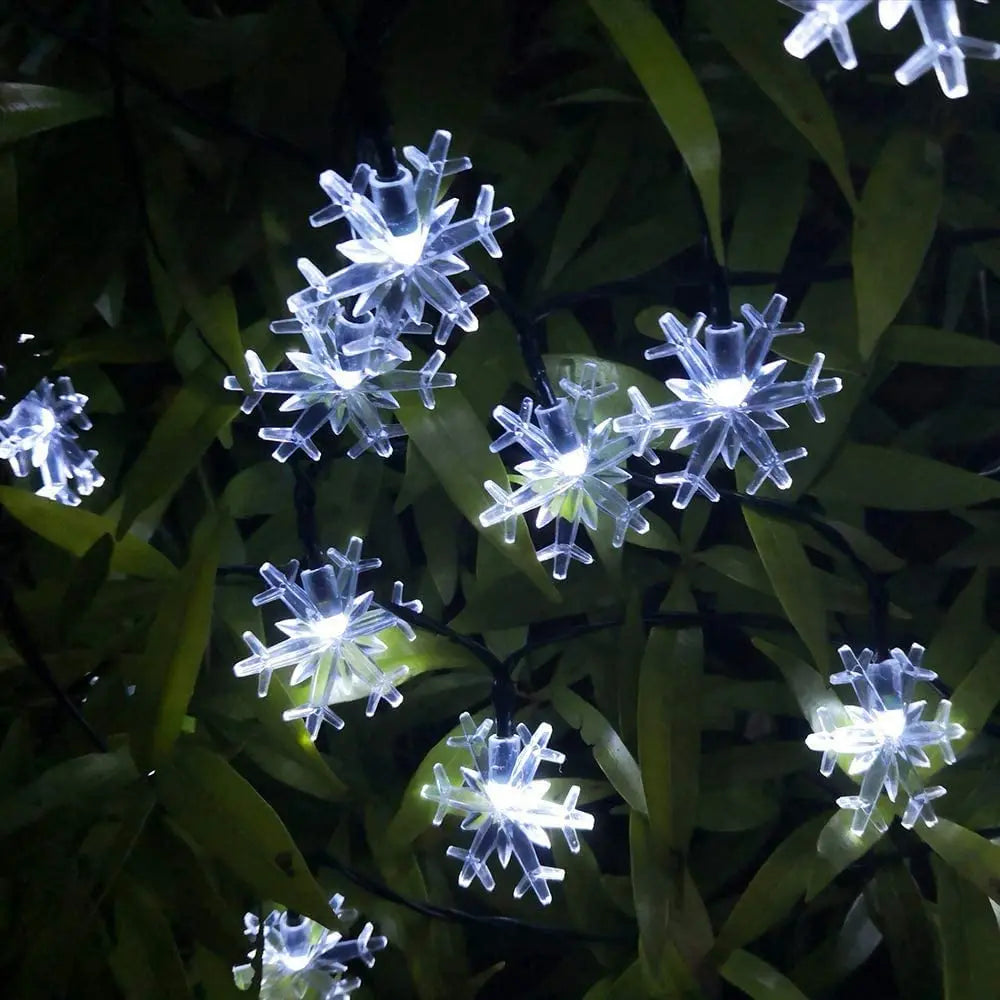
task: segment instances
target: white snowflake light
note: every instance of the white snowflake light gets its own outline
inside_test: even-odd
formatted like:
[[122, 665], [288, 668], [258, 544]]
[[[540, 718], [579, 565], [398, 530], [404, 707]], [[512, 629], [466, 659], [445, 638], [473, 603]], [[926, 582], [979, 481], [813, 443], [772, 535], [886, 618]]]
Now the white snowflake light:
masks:
[[[892, 30], [902, 20], [908, 10], [912, 10], [924, 42], [896, 71], [895, 76], [900, 85], [908, 85], [933, 68], [943, 92], [950, 98], [964, 97], [968, 92], [965, 59], [970, 58], [993, 60], [1000, 59], [1000, 44], [963, 35], [955, 0], [878, 0], [878, 16], [883, 29]], [[846, 69], [854, 69], [858, 63], [847, 23], [873, 0], [780, 0], [804, 15], [785, 40], [785, 49], [796, 58], [804, 58], [825, 42], [829, 42], [840, 65]]]
[[676, 355], [690, 378], [667, 380], [666, 385], [680, 401], [652, 407], [636, 386], [629, 389], [634, 413], [614, 419], [614, 429], [633, 438], [635, 455], [644, 455], [653, 465], [659, 462], [649, 445], [667, 429], [680, 429], [669, 446], [675, 450], [694, 444], [684, 471], [656, 476], [656, 483], [677, 485], [673, 506], [684, 509], [698, 490], [715, 502], [721, 495], [705, 478], [719, 454], [731, 470], [742, 450], [759, 470], [746, 489], [753, 495], [768, 478], [784, 490], [793, 482], [785, 464], [808, 454], [803, 446], [778, 453], [767, 432], [789, 426], [777, 411], [804, 402], [817, 422], [825, 420], [818, 399], [841, 390], [840, 378], [818, 378], [825, 356], [817, 352], [802, 381], [776, 381], [787, 363], [783, 360], [764, 363], [774, 337], [804, 332], [801, 323], [781, 323], [786, 297], [774, 295], [762, 313], [745, 304], [741, 311], [752, 329], [748, 337], [741, 322], [725, 328], [705, 327], [705, 345], [697, 340], [707, 317], [699, 312], [687, 328], [669, 311], [659, 319], [667, 344], [644, 352], [647, 360]]
[[469, 749], [475, 767], [462, 767], [462, 784], [452, 785], [442, 764], [434, 764], [435, 785], [423, 786], [421, 796], [438, 804], [433, 823], [439, 826], [449, 810], [464, 815], [460, 828], [475, 831], [470, 848], [449, 847], [446, 854], [463, 862], [457, 881], [464, 888], [477, 878], [488, 892], [496, 886], [488, 864], [495, 853], [504, 869], [514, 855], [523, 873], [513, 893], [519, 899], [531, 888], [544, 906], [552, 901], [548, 881], [562, 881], [565, 870], [540, 864], [536, 847], [551, 848], [548, 830], [561, 830], [571, 851], [575, 853], [581, 848], [576, 831], [593, 829], [593, 816], [576, 809], [580, 788], [572, 785], [562, 803], [545, 799], [550, 783], [534, 777], [541, 761], [563, 763], [564, 755], [547, 747], [553, 728], [543, 722], [533, 733], [521, 723], [510, 737], [490, 735], [494, 721], [486, 720], [477, 727], [468, 712], [459, 717], [464, 736], [448, 738], [448, 745]]
[[920, 667], [924, 648], [914, 643], [908, 655], [898, 648], [891, 649], [889, 659], [874, 662], [875, 652], [864, 648], [858, 658], [846, 644], [838, 650], [845, 669], [831, 676], [832, 684], [852, 684], [859, 705], [845, 705], [851, 724], [839, 726], [824, 706], [819, 709], [820, 732], [807, 736], [806, 744], [813, 750], [822, 751], [821, 774], [831, 775], [841, 754], [852, 755], [847, 773], [864, 775], [857, 795], [839, 797], [838, 806], [854, 811], [851, 828], [857, 836], [864, 832], [870, 821], [880, 833], [888, 827], [875, 811], [882, 789], [893, 803], [901, 786], [908, 798], [901, 825], [911, 829], [919, 818], [930, 827], [938, 821], [931, 802], [947, 792], [942, 786], [923, 787], [915, 768], [931, 766], [924, 748], [937, 745], [946, 764], [953, 764], [956, 759], [951, 743], [965, 734], [963, 726], [949, 721], [951, 703], [942, 699], [933, 721], [921, 721], [926, 702], [912, 700], [916, 680], [933, 681], [937, 673]]
[[78, 433], [93, 426], [83, 410], [89, 398], [75, 392], [69, 377], [60, 377], [57, 388], [49, 379], [43, 379], [14, 407], [6, 418], [0, 421], [0, 460], [8, 460], [16, 477], [26, 477], [32, 468], [39, 469], [43, 484], [36, 494], [70, 506], [80, 505], [81, 499], [103, 484], [104, 478], [93, 465], [98, 451], [82, 449], [77, 442]]
[[[396, 708], [403, 698], [396, 686], [408, 675], [405, 664], [387, 673], [379, 668], [376, 658], [388, 648], [378, 635], [394, 627], [411, 640], [415, 637], [411, 627], [391, 611], [373, 602], [373, 592], [357, 593], [359, 573], [382, 566], [378, 558], [361, 560], [362, 539], [352, 536], [345, 554], [332, 547], [326, 553], [332, 565], [303, 571], [297, 583], [299, 563], [293, 559], [285, 572], [266, 562], [259, 572], [270, 587], [252, 599], [256, 607], [279, 599], [295, 617], [276, 623], [287, 638], [268, 648], [250, 630], [242, 635], [252, 655], [234, 665], [236, 676], [258, 675], [258, 694], [265, 697], [274, 671], [291, 667], [290, 685], [311, 681], [306, 702], [283, 713], [286, 720], [303, 719], [310, 737], [315, 740], [324, 721], [339, 730], [345, 724], [330, 706], [368, 694], [366, 714], [371, 718], [381, 700]], [[394, 583], [392, 603], [417, 612], [423, 610], [420, 601], [403, 601], [403, 583]]]
[[[279, 409], [301, 413], [292, 427], [263, 427], [259, 437], [279, 443], [272, 456], [283, 463], [299, 449], [317, 461], [321, 452], [311, 437], [326, 423], [337, 436], [349, 426], [359, 439], [346, 453], [353, 459], [372, 447], [382, 458], [392, 454], [392, 440], [406, 434], [390, 415], [399, 405], [394, 393], [417, 390], [426, 409], [435, 406], [434, 390], [454, 386], [456, 376], [439, 371], [446, 355], [440, 350], [434, 351], [420, 369], [400, 369], [402, 363], [411, 359], [411, 353], [396, 339], [399, 331], [395, 326], [386, 329], [384, 314], [365, 313], [353, 320], [346, 317], [334, 301], [310, 309], [300, 308], [295, 318], [271, 323], [271, 330], [280, 334], [294, 333], [303, 335], [309, 352], [289, 351], [285, 356], [294, 368], [269, 372], [255, 351], [245, 352], [252, 387], [241, 408], [245, 414], [254, 410], [266, 393], [288, 396]], [[228, 376], [223, 382], [227, 389], [243, 391], [236, 377]], [[417, 328], [406, 332], [422, 333], [430, 330]]]
[[[346, 976], [349, 961], [359, 960], [370, 968], [375, 964], [374, 952], [386, 948], [387, 938], [373, 935], [373, 923], [366, 923], [356, 938], [348, 938], [308, 918], [292, 919], [286, 910], [274, 909], [264, 918], [263, 925], [253, 913], [247, 913], [244, 919], [246, 935], [255, 944], [249, 954], [251, 961], [233, 968], [234, 978], [239, 989], [248, 990], [253, 983], [257, 941], [262, 935], [260, 1000], [303, 1000], [307, 997], [324, 1000], [351, 995], [362, 984], [359, 978]], [[343, 908], [344, 897], [338, 894], [330, 899], [332, 915], [346, 930], [357, 917], [356, 911]]]
[[597, 366], [589, 363], [584, 367], [581, 385], [565, 378], [559, 383], [568, 396], [558, 398], [552, 407], [534, 408], [531, 398], [525, 398], [518, 414], [501, 405], [494, 410], [494, 417], [506, 430], [489, 448], [494, 453], [516, 443], [527, 451], [531, 460], [516, 465], [518, 487], [510, 492], [491, 480], [483, 485], [496, 502], [479, 516], [484, 527], [503, 521], [507, 543], [515, 541], [518, 516], [537, 508], [536, 525], [540, 528], [555, 520], [555, 542], [537, 552], [539, 561], [553, 560], [553, 578], [565, 579], [571, 559], [588, 565], [594, 558], [575, 542], [581, 521], [591, 532], [597, 529], [599, 509], [614, 518], [613, 546], [622, 547], [628, 528], [641, 534], [649, 530], [649, 524], [639, 510], [655, 496], [648, 490], [630, 502], [619, 487], [631, 478], [623, 466], [634, 447], [630, 437], [614, 432], [610, 418], [595, 422], [594, 403], [617, 390], [614, 383], [596, 387]]
[[332, 203], [310, 217], [313, 226], [320, 227], [345, 218], [354, 237], [336, 247], [352, 263], [327, 277], [307, 260], [299, 262], [311, 286], [291, 299], [294, 308], [331, 300], [341, 301], [356, 296], [354, 316], [379, 308], [386, 317], [387, 326], [405, 321], [420, 323], [426, 304], [437, 310], [440, 317], [435, 336], [436, 343], [445, 344], [455, 326], [471, 332], [479, 327], [471, 307], [487, 295], [486, 287], [479, 284], [461, 295], [448, 279], [469, 269], [459, 252], [477, 241], [496, 259], [502, 254], [493, 232], [514, 220], [510, 208], [493, 209], [494, 188], [482, 185], [471, 218], [453, 223], [459, 200], [452, 198], [437, 204], [442, 178], [471, 168], [468, 157], [447, 159], [451, 133], [437, 130], [426, 153], [409, 145], [403, 151], [416, 173], [400, 165], [395, 179], [381, 179], [367, 163], [358, 165], [350, 182], [333, 171], [324, 171], [319, 181]]

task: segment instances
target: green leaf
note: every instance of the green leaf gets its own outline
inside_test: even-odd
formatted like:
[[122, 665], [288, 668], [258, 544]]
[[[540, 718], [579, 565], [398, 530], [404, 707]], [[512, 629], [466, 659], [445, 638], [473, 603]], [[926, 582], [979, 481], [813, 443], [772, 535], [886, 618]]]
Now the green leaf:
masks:
[[202, 295], [190, 281], [179, 281], [178, 286], [184, 306], [211, 347], [226, 361], [245, 389], [249, 387], [248, 375], [244, 361], [244, 350], [237, 317], [236, 306], [231, 289], [225, 285], [209, 295]]
[[1000, 345], [982, 338], [931, 327], [895, 325], [889, 327], [882, 339], [880, 349], [883, 355], [893, 361], [949, 367], [1000, 366]]
[[[865, 855], [882, 837], [873, 824], [869, 824], [861, 836], [854, 834], [850, 828], [853, 817], [852, 811], [839, 810], [827, 822], [818, 836], [816, 846], [816, 860], [807, 886], [806, 901], [810, 901], [838, 875]], [[892, 818], [884, 806], [878, 806], [879, 810], [889, 823]]]
[[719, 969], [722, 978], [738, 988], [754, 1000], [809, 1000], [806, 996], [791, 982], [765, 961], [742, 949], [733, 951]]
[[824, 677], [794, 654], [764, 639], [753, 638], [753, 645], [771, 659], [780, 669], [787, 685], [795, 696], [803, 714], [816, 731], [819, 727], [819, 708], [824, 708], [835, 718], [847, 717], [841, 702], [828, 686]]
[[[0, 504], [17, 520], [44, 539], [80, 558], [105, 534], [115, 534], [115, 523], [108, 518], [76, 507], [69, 507], [13, 487], [0, 487]], [[161, 553], [132, 535], [125, 535], [116, 542], [109, 565], [113, 571], [150, 579], [169, 580], [176, 576], [176, 568]]]
[[155, 771], [154, 783], [163, 805], [177, 824], [204, 849], [227, 866], [251, 888], [259, 898], [277, 901], [317, 921], [327, 922], [330, 912], [327, 895], [315, 880], [281, 820], [268, 803], [218, 754], [183, 741], [176, 746], [173, 757]]
[[168, 349], [165, 342], [146, 333], [139, 337], [134, 329], [115, 329], [73, 340], [63, 346], [56, 364], [59, 368], [98, 362], [102, 364], [141, 364], [164, 360], [168, 355]]
[[115, 791], [137, 780], [137, 771], [128, 750], [123, 747], [112, 752], [87, 754], [54, 765], [29, 784], [19, 788], [0, 800], [0, 838], [37, 821], [55, 809], [68, 810], [72, 807], [92, 803], [101, 804]]
[[515, 566], [548, 598], [558, 601], [558, 593], [536, 557], [522, 518], [517, 539], [511, 546], [504, 543], [502, 525], [484, 528], [479, 521], [479, 514], [489, 506], [490, 499], [483, 485], [485, 480], [494, 480], [504, 487], [508, 486], [506, 471], [500, 459], [489, 451], [490, 438], [459, 388], [442, 393], [434, 410], [427, 410], [417, 401], [402, 397], [397, 415], [414, 445], [436, 473], [444, 490], [473, 526]]
[[169, 753], [180, 732], [208, 640], [212, 618], [215, 581], [223, 519], [217, 513], [210, 513], [198, 528], [192, 546], [189, 560], [176, 579], [165, 591], [149, 634], [146, 650], [146, 664], [138, 690], [137, 726], [133, 744], [141, 759], [156, 767]]
[[100, 536], [87, 550], [70, 571], [60, 604], [58, 620], [58, 629], [62, 634], [72, 625], [83, 618], [107, 578], [115, 546], [113, 537], [109, 532]]
[[929, 458], [878, 445], [850, 443], [844, 445], [826, 472], [815, 485], [814, 492], [822, 498], [890, 510], [913, 511], [948, 509], [975, 504], [1000, 497], [1000, 483], [990, 479]]
[[953, 707], [951, 718], [965, 726], [971, 736], [984, 728], [1000, 699], [1000, 637], [997, 637], [953, 692], [951, 699]]
[[913, 829], [932, 849], [935, 853], [982, 892], [989, 895], [994, 900], [1000, 903], [1000, 846], [973, 832], [948, 820], [940, 818], [932, 828], [920, 823]]
[[785, 917], [805, 891], [816, 853], [816, 838], [824, 822], [824, 817], [816, 817], [796, 829], [777, 848], [758, 870], [734, 907], [719, 932], [713, 952], [717, 959], [724, 960], [735, 950], [758, 937]]
[[881, 152], [868, 178], [855, 218], [852, 259], [859, 328], [859, 350], [864, 359], [872, 354], [882, 333], [895, 317], [913, 286], [936, 228], [942, 200], [943, 166], [941, 149], [932, 139], [911, 129], [900, 129], [892, 135]]
[[779, 9], [767, 0], [740, 0], [739, 4], [724, 0], [708, 0], [704, 10], [713, 35], [723, 44], [735, 60], [816, 151], [827, 165], [848, 202], [854, 206], [855, 196], [843, 143], [834, 114], [808, 67], [800, 61], [782, 55], [775, 47], [780, 44]]
[[567, 199], [565, 208], [552, 240], [548, 261], [541, 282], [542, 287], [546, 287], [570, 260], [603, 217], [629, 164], [632, 130], [632, 123], [617, 111], [600, 118], [593, 144]]
[[794, 526], [776, 519], [746, 505], [742, 505], [743, 515], [755, 546], [769, 578], [775, 594], [802, 640], [812, 655], [817, 669], [823, 670], [828, 664], [830, 653], [826, 624], [826, 612], [816, 575]]
[[14, 142], [25, 137], [104, 114], [106, 110], [104, 102], [91, 96], [53, 87], [21, 82], [2, 82], [0, 86], [0, 143]]
[[933, 857], [932, 863], [937, 891], [937, 925], [940, 938], [945, 1000], [977, 1000], [995, 994], [1000, 977], [1000, 951], [997, 947], [998, 937], [997, 919], [987, 896], [962, 879], [945, 863]]
[[676, 44], [654, 13], [638, 0], [589, 0], [591, 6], [632, 68], [677, 146], [700, 193], [716, 258], [722, 262], [725, 252], [721, 230], [720, 187], [720, 142], [710, 106], [694, 73], [681, 54]]
[[647, 805], [639, 766], [615, 730], [599, 711], [568, 688], [559, 687], [551, 689], [550, 694], [553, 707], [570, 726], [579, 730], [583, 740], [592, 748], [595, 760], [613, 787], [632, 809], [647, 814]]

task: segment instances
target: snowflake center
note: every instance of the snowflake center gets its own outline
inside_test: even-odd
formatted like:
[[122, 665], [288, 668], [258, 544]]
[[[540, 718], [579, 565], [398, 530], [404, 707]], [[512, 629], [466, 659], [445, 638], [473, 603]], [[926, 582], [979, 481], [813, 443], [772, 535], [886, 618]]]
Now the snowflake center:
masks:
[[383, 245], [384, 252], [398, 264], [406, 268], [410, 268], [417, 264], [422, 256], [428, 231], [420, 226], [412, 232], [400, 235], [389, 235]]
[[334, 369], [330, 371], [330, 376], [334, 383], [340, 388], [347, 391], [354, 389], [364, 381], [366, 377], [366, 373], [364, 369], [356, 371], [351, 371], [339, 369]]
[[561, 455], [552, 464], [555, 471], [560, 475], [574, 478], [578, 478], [584, 474], [588, 467], [590, 456], [588, 448], [583, 444], [571, 451]]
[[890, 710], [878, 711], [874, 713], [874, 723], [877, 730], [887, 742], [897, 743], [906, 728], [906, 714], [904, 709], [894, 709]]
[[713, 402], [728, 409], [735, 409], [744, 403], [752, 385], [751, 381], [744, 374], [737, 377], [713, 381], [706, 387], [707, 393]]
[[327, 640], [336, 640], [342, 638], [350, 622], [350, 616], [345, 613], [341, 612], [322, 619], [312, 624], [313, 633]]
[[496, 812], [505, 815], [509, 815], [524, 807], [524, 789], [520, 788], [515, 785], [491, 781], [486, 784], [486, 793]]

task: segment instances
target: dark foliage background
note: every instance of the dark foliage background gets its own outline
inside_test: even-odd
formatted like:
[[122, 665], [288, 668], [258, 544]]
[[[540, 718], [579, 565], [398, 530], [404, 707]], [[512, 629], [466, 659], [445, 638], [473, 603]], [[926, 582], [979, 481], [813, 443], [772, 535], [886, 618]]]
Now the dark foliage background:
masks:
[[[338, 889], [391, 939], [365, 985], [377, 997], [808, 997], [978, 1000], [999, 995], [1000, 807], [996, 706], [1000, 693], [995, 566], [1000, 564], [1000, 482], [979, 474], [1000, 456], [996, 326], [1000, 240], [996, 64], [971, 63], [972, 97], [948, 102], [930, 78], [903, 90], [891, 73], [917, 43], [912, 18], [888, 35], [863, 13], [854, 32], [862, 68], [843, 73], [826, 50], [799, 64], [780, 44], [795, 15], [772, 0], [476, 0], [153, 0], [7, 3], [0, 39], [0, 354], [8, 403], [44, 376], [68, 373], [87, 396], [106, 485], [77, 510], [35, 498], [24, 481], [1, 486], [5, 640], [0, 648], [0, 960], [9, 997], [232, 998], [245, 911], [275, 900], [316, 918]], [[475, 519], [501, 463], [488, 453], [492, 408], [532, 389], [509, 313], [483, 302], [480, 332], [452, 341], [446, 368], [460, 377], [433, 413], [403, 405], [409, 440], [390, 460], [346, 458], [347, 439], [322, 439], [323, 461], [278, 465], [221, 382], [252, 346], [274, 364], [285, 347], [266, 331], [301, 283], [296, 257], [335, 268], [334, 234], [306, 223], [324, 200], [315, 179], [328, 166], [347, 174], [381, 142], [425, 146], [434, 128], [448, 128], [476, 165], [452, 189], [466, 200], [488, 180], [517, 218], [501, 235], [502, 261], [471, 254], [472, 265], [508, 296], [555, 379], [597, 356], [623, 410], [629, 384], [663, 402], [670, 363], [642, 361], [664, 309], [686, 316], [709, 306], [707, 242], [726, 254], [734, 308], [781, 290], [808, 332], [774, 346], [798, 365], [820, 349], [845, 384], [820, 425], [795, 417], [784, 439], [809, 446], [789, 492], [752, 507], [731, 496], [675, 512], [666, 490], [652, 503], [654, 530], [615, 552], [604, 534], [594, 539], [597, 562], [555, 589], [523, 541], [505, 552]], [[290, 696], [277, 682], [265, 700], [232, 674], [244, 629], [274, 628], [250, 603], [257, 581], [217, 569], [301, 556], [304, 508], [312, 499], [320, 544], [342, 547], [353, 532], [385, 563], [370, 585], [384, 598], [399, 577], [430, 615], [515, 663], [519, 720], [552, 722], [567, 758], [556, 788], [578, 781], [597, 824], [579, 856], [554, 852], [567, 874], [551, 908], [513, 900], [508, 876], [492, 895], [458, 889], [446, 849], [455, 827], [433, 828], [418, 793], [435, 760], [457, 761], [442, 742], [462, 709], [489, 714], [490, 675], [472, 652], [429, 631], [388, 654], [411, 665], [403, 706], [366, 721], [358, 702], [344, 706], [346, 730], [313, 744], [279, 717]], [[833, 800], [852, 787], [844, 773], [826, 781], [803, 743], [842, 643], [908, 646], [921, 641], [942, 684], [967, 730], [936, 828], [852, 838]], [[968, 33], [1000, 39], [1000, 10], [963, 4]], [[715, 478], [732, 492], [747, 482], [741, 467]], [[652, 616], [696, 611], [679, 624]], [[389, 900], [386, 886], [426, 911]]]

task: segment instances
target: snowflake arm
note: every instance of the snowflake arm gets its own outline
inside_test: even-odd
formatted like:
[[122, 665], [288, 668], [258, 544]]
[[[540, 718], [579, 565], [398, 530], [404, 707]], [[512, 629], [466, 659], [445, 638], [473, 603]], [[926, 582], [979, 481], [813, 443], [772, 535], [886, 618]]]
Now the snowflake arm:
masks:
[[494, 188], [482, 185], [471, 218], [453, 223], [458, 204], [457, 198], [437, 203], [442, 178], [472, 167], [467, 157], [447, 159], [451, 133], [439, 130], [433, 137], [426, 153], [407, 145], [403, 154], [417, 173], [401, 166], [395, 178], [380, 179], [367, 164], [359, 165], [350, 183], [332, 170], [321, 175], [320, 183], [332, 203], [310, 217], [314, 227], [345, 219], [354, 238], [338, 244], [338, 249], [352, 263], [328, 277], [318, 273], [302, 296], [313, 302], [323, 299], [340, 301], [355, 296], [354, 315], [378, 308], [395, 322], [420, 322], [427, 304], [436, 310], [440, 317], [435, 337], [439, 346], [447, 342], [455, 325], [471, 333], [479, 327], [471, 307], [488, 293], [482, 284], [461, 295], [448, 278], [469, 269], [459, 252], [477, 242], [493, 257], [502, 256], [494, 232], [514, 220], [510, 208], [494, 209]]
[[871, 822], [880, 833], [886, 831], [885, 823], [875, 811], [882, 792], [894, 803], [901, 787], [908, 797], [901, 824], [909, 829], [920, 819], [930, 827], [938, 821], [931, 801], [945, 794], [943, 786], [923, 787], [916, 769], [931, 766], [925, 747], [937, 746], [946, 765], [957, 760], [951, 742], [965, 735], [964, 727], [950, 721], [951, 702], [942, 699], [933, 720], [922, 720], [926, 702], [912, 700], [915, 682], [934, 680], [937, 674], [920, 666], [924, 649], [915, 643], [908, 654], [895, 647], [886, 660], [876, 662], [874, 651], [865, 648], [858, 657], [845, 645], [838, 651], [845, 669], [831, 676], [832, 684], [851, 684], [859, 704], [845, 706], [849, 724], [838, 724], [824, 706], [818, 713], [820, 729], [806, 738], [807, 746], [822, 753], [821, 774], [831, 776], [839, 755], [850, 755], [849, 775], [862, 775], [858, 794], [837, 798], [839, 807], [853, 811], [851, 830], [860, 836]]
[[563, 378], [560, 384], [566, 395], [558, 398], [552, 407], [535, 408], [529, 397], [523, 401], [519, 414], [499, 405], [493, 415], [505, 430], [490, 446], [494, 453], [517, 443], [531, 458], [515, 467], [522, 484], [510, 492], [491, 480], [484, 486], [495, 502], [479, 516], [483, 526], [504, 523], [506, 542], [515, 541], [517, 517], [536, 509], [536, 526], [540, 528], [555, 520], [555, 540], [537, 552], [539, 561], [552, 560], [554, 579], [565, 579], [571, 561], [591, 564], [593, 557], [575, 542], [581, 522], [591, 531], [597, 530], [599, 510], [614, 519], [613, 545], [621, 548], [628, 529], [644, 534], [650, 526], [639, 510], [654, 497], [650, 490], [631, 501], [618, 489], [632, 477], [623, 467], [634, 446], [630, 436], [614, 432], [611, 420], [595, 421], [594, 403], [616, 391], [613, 383], [596, 387], [597, 366], [589, 362], [584, 368], [581, 384]]
[[802, 60], [825, 42], [829, 42], [840, 65], [846, 69], [855, 69], [858, 63], [848, 27], [849, 20], [870, 4], [873, 0], [781, 0], [786, 5], [803, 14], [799, 23], [787, 36], [784, 43], [786, 50], [795, 57]]
[[433, 823], [439, 826], [450, 811], [463, 815], [461, 829], [476, 831], [468, 848], [449, 847], [446, 854], [462, 862], [458, 880], [463, 889], [476, 879], [490, 892], [496, 885], [488, 863], [495, 855], [504, 869], [514, 856], [523, 874], [513, 893], [519, 899], [531, 889], [544, 906], [553, 899], [547, 882], [563, 880], [564, 870], [541, 864], [537, 848], [551, 848], [548, 830], [561, 830], [570, 850], [577, 853], [581, 846], [576, 831], [593, 829], [593, 816], [577, 809], [579, 786], [572, 786], [562, 803], [544, 798], [551, 784], [534, 778], [541, 761], [561, 763], [565, 756], [547, 746], [553, 728], [543, 722], [533, 733], [521, 724], [509, 738], [491, 735], [493, 720], [486, 720], [477, 727], [468, 712], [459, 717], [464, 735], [448, 738], [448, 745], [465, 747], [470, 751], [475, 767], [461, 767], [462, 782], [454, 786], [441, 763], [434, 766], [435, 785], [424, 785], [421, 796], [438, 804]]
[[6, 418], [0, 421], [0, 459], [7, 460], [16, 476], [25, 478], [33, 468], [39, 471], [43, 484], [35, 493], [71, 507], [79, 505], [82, 496], [88, 496], [105, 481], [94, 465], [98, 452], [81, 448], [77, 440], [78, 432], [90, 429], [91, 423], [84, 410], [88, 397], [75, 392], [69, 377], [60, 377], [57, 386], [47, 379], [42, 379], [35, 388], [16, 404]]
[[746, 491], [753, 495], [767, 479], [786, 490], [793, 482], [786, 463], [805, 456], [805, 448], [777, 451], [767, 432], [788, 427], [778, 410], [804, 403], [817, 423], [825, 419], [818, 400], [841, 389], [840, 378], [819, 378], [825, 356], [817, 353], [801, 381], [777, 381], [786, 364], [783, 360], [764, 363], [775, 337], [803, 332], [802, 324], [781, 322], [786, 299], [776, 294], [762, 312], [746, 304], [741, 311], [751, 330], [748, 335], [742, 322], [723, 329], [705, 325], [705, 315], [697, 314], [686, 328], [669, 312], [659, 319], [666, 343], [645, 352], [648, 359], [676, 356], [689, 377], [669, 379], [666, 384], [678, 401], [653, 407], [635, 386], [628, 391], [634, 412], [614, 420], [614, 429], [632, 438], [634, 454], [650, 457], [652, 442], [668, 429], [678, 431], [669, 446], [673, 450], [693, 446], [684, 470], [656, 475], [657, 483], [677, 486], [673, 506], [683, 509], [699, 491], [715, 502], [720, 495], [706, 477], [718, 457], [733, 469], [741, 452], [751, 459], [757, 470]]
[[[359, 978], [346, 976], [349, 961], [360, 961], [370, 968], [376, 963], [374, 953], [387, 947], [386, 937], [373, 935], [374, 926], [369, 922], [365, 924], [356, 938], [349, 938], [308, 918], [291, 919], [286, 910], [274, 909], [263, 919], [263, 927], [255, 914], [247, 913], [244, 919], [245, 933], [255, 946], [249, 954], [250, 962], [233, 967], [235, 983], [242, 990], [249, 989], [253, 980], [257, 938], [262, 937], [260, 997], [264, 1000], [302, 1000], [308, 996], [315, 996], [322, 1000], [349, 995], [362, 984]], [[336, 893], [330, 900], [332, 916], [345, 930], [357, 919], [357, 912], [343, 907], [344, 897]]]
[[[284, 571], [266, 562], [261, 568], [261, 575], [270, 586], [252, 599], [255, 607], [279, 600], [295, 617], [278, 622], [276, 627], [288, 637], [268, 648], [249, 630], [243, 636], [251, 655], [233, 666], [236, 676], [258, 675], [258, 696], [265, 697], [274, 672], [290, 668], [289, 684], [293, 686], [311, 682], [304, 703], [284, 711], [285, 720], [303, 719], [311, 739], [315, 740], [323, 723], [341, 729], [344, 723], [331, 706], [367, 694], [366, 714], [371, 718], [381, 701], [397, 708], [403, 697], [397, 687], [409, 673], [405, 664], [385, 673], [376, 662], [387, 647], [378, 636], [395, 627], [410, 641], [416, 636], [410, 626], [392, 612], [374, 602], [372, 592], [357, 594], [359, 573], [382, 566], [379, 559], [361, 560], [362, 539], [352, 536], [345, 554], [332, 547], [326, 554], [331, 564], [299, 573], [299, 565], [294, 559]], [[403, 601], [402, 583], [395, 582], [392, 602], [420, 612], [420, 601]]]
[[[272, 456], [283, 463], [299, 449], [316, 461], [321, 453], [312, 436], [326, 423], [337, 436], [349, 427], [358, 439], [346, 453], [353, 459], [369, 449], [386, 458], [392, 453], [392, 439], [406, 435], [390, 414], [398, 408], [397, 392], [417, 391], [425, 408], [435, 408], [434, 390], [455, 386], [456, 376], [440, 371], [445, 357], [441, 350], [434, 351], [420, 369], [403, 369], [399, 366], [412, 355], [385, 326], [384, 317], [366, 314], [353, 321], [327, 303], [314, 306], [302, 305], [295, 319], [271, 324], [276, 333], [301, 333], [309, 352], [291, 351], [285, 354], [293, 369], [269, 372], [253, 350], [245, 354], [252, 387], [241, 408], [249, 414], [267, 393], [286, 396], [279, 410], [300, 414], [292, 427], [263, 427], [259, 437], [279, 444]], [[243, 391], [234, 375], [223, 380], [227, 390]]]

